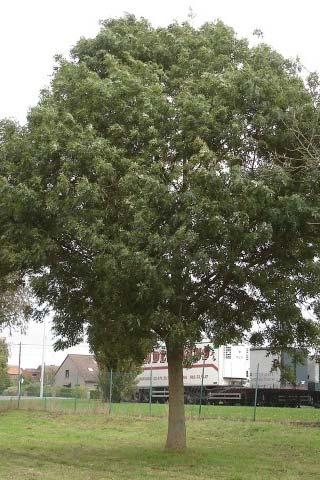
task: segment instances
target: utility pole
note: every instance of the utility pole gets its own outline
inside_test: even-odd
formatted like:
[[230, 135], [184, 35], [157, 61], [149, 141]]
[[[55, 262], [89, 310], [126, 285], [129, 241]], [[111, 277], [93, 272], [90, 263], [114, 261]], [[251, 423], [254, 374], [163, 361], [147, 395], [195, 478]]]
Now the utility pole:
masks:
[[21, 342], [20, 340], [19, 347], [19, 363], [18, 367], [19, 373], [18, 392], [18, 409], [20, 405], [21, 391], [21, 385], [22, 381], [21, 374]]

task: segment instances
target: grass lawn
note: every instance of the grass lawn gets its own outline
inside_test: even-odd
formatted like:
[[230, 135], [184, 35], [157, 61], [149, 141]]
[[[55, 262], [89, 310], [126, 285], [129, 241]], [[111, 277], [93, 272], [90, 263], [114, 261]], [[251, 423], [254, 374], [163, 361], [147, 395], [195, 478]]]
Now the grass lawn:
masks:
[[[30, 479], [51, 480], [95, 480], [180, 479], [276, 480], [311, 479], [320, 478], [318, 460], [320, 452], [320, 427], [315, 424], [306, 425], [278, 423], [278, 419], [269, 418], [255, 423], [231, 419], [232, 410], [237, 414], [237, 408], [227, 407], [229, 412], [225, 417], [188, 420], [188, 432], [189, 448], [185, 454], [166, 453], [163, 449], [166, 430], [166, 419], [158, 417], [150, 418], [114, 415], [110, 417], [104, 414], [66, 414], [36, 411], [12, 410], [0, 414], [0, 480], [25, 480]], [[288, 412], [305, 410], [278, 409], [282, 411], [282, 422]]]
[[[20, 408], [23, 409], [67, 413], [84, 412], [89, 414], [98, 413], [109, 413], [109, 404], [94, 400], [66, 399], [56, 398], [38, 399], [22, 397], [20, 401]], [[268, 422], [320, 422], [320, 409], [309, 407], [294, 408], [258, 407], [256, 413], [257, 420]], [[201, 418], [252, 421], [253, 415], [253, 407], [247, 406], [215, 406], [203, 405], [201, 411]], [[111, 408], [112, 410], [112, 415], [129, 416], [149, 416], [149, 404], [137, 403], [114, 403]], [[168, 404], [152, 404], [151, 409], [152, 416], [157, 417], [167, 417], [168, 413]], [[0, 412], [9, 409], [17, 407], [17, 399], [1, 400], [0, 396]], [[194, 419], [199, 417], [199, 405], [186, 405], [186, 413], [188, 418]]]

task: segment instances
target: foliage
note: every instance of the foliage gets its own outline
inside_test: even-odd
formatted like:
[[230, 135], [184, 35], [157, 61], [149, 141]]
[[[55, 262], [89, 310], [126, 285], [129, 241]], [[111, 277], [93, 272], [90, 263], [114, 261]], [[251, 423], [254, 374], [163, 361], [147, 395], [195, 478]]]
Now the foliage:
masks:
[[141, 372], [141, 368], [137, 367], [133, 368], [129, 370], [122, 365], [122, 368], [112, 372], [105, 368], [99, 368], [99, 389], [102, 395], [102, 399], [105, 401], [109, 401], [110, 397], [110, 386], [112, 389], [112, 402], [128, 401], [133, 399], [137, 384], [137, 375]]
[[101, 391], [97, 389], [98, 390], [90, 390], [90, 400], [97, 400], [102, 398]]
[[[88, 391], [85, 387], [81, 386], [69, 387], [55, 387], [48, 385], [44, 385], [44, 397], [58, 397], [71, 398], [84, 399], [88, 398]], [[23, 396], [40, 397], [40, 382], [35, 382], [25, 383], [22, 384], [21, 395]], [[15, 386], [10, 386], [5, 389], [1, 393], [8, 396], [14, 396], [18, 395], [18, 389], [17, 385]]]
[[34, 396], [39, 397], [40, 395], [40, 382], [30, 381], [30, 383], [25, 384], [22, 384], [22, 394], [30, 396]]
[[4, 390], [1, 393], [6, 396], [17, 396], [18, 394], [18, 384], [9, 386]]
[[7, 372], [9, 351], [7, 343], [5, 339], [4, 338], [0, 338], [0, 393], [2, 393], [10, 384], [10, 382], [9, 377]]
[[[111, 338], [106, 335], [101, 335], [101, 329], [103, 326], [99, 327], [100, 335], [97, 335], [98, 328], [93, 329], [89, 328], [89, 341], [95, 352], [95, 358], [99, 367], [99, 390], [104, 401], [109, 401], [111, 382], [112, 380], [112, 400], [116, 402], [123, 400], [131, 400], [136, 389], [137, 380], [137, 376], [141, 371], [141, 364], [137, 363], [134, 353], [133, 344], [131, 350], [123, 351], [120, 345], [115, 343], [116, 338]], [[146, 343], [146, 354], [148, 344]]]
[[32, 305], [31, 292], [27, 282], [16, 274], [12, 275], [13, 274], [0, 277], [0, 328], [7, 327], [23, 327], [25, 323], [29, 318], [32, 312]]
[[87, 389], [83, 386], [76, 386], [72, 387], [53, 387], [51, 388], [52, 394], [52, 396], [69, 398], [73, 398], [84, 399], [88, 397], [88, 393]]
[[55, 375], [59, 367], [54, 365], [46, 365], [45, 368], [45, 385], [54, 385]]
[[1, 208], [2, 227], [10, 222], [10, 228], [2, 237], [16, 240], [20, 250], [13, 259], [40, 272], [34, 284], [38, 297], [54, 306], [56, 329], [69, 345], [79, 340], [86, 320], [93, 331], [101, 326], [138, 355], [141, 339], [174, 337], [194, 341], [204, 332], [222, 342], [236, 340], [251, 328], [253, 319], [267, 326], [262, 333], [272, 346], [309, 342], [315, 328], [301, 316], [297, 303], [317, 297], [318, 264], [313, 260], [318, 251], [318, 236], [309, 224], [318, 219], [318, 167], [303, 163], [291, 126], [298, 124], [305, 135], [314, 127], [315, 115], [312, 99], [296, 72], [297, 67], [263, 44], [250, 49], [246, 41], [237, 39], [232, 30], [219, 22], [196, 29], [187, 24], [154, 29], [144, 20], [138, 21], [130, 16], [123, 19], [106, 21], [99, 35], [93, 40], [82, 39], [74, 49], [72, 62], [60, 58], [50, 90], [43, 92], [39, 105], [31, 111], [25, 129], [4, 121], [2, 128], [1, 166], [3, 199], [9, 202], [7, 213]]

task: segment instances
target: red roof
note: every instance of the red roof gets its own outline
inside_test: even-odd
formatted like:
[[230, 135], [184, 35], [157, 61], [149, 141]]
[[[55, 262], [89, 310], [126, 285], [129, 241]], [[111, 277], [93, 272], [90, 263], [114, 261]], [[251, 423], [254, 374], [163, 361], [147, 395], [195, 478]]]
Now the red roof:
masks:
[[8, 375], [17, 375], [18, 377], [19, 373], [19, 367], [17, 366], [8, 365], [7, 370]]

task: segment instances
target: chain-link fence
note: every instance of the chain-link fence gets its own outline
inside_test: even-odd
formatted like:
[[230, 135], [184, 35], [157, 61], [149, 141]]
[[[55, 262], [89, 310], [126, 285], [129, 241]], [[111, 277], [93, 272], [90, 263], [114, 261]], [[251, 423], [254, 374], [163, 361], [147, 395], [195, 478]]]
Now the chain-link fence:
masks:
[[[73, 413], [100, 412], [110, 415], [149, 416], [167, 416], [169, 399], [168, 376], [166, 364], [157, 363], [154, 368], [150, 362], [140, 369], [133, 371], [100, 371], [93, 355], [71, 354], [66, 355], [54, 351], [51, 345], [12, 343], [0, 342], [0, 411], [11, 409], [33, 409]], [[221, 416], [243, 419], [263, 418], [261, 407], [296, 407], [320, 405], [320, 392], [315, 388], [273, 388], [269, 384], [267, 388], [263, 383], [264, 377], [259, 378], [259, 371], [251, 373], [250, 385], [245, 386], [240, 383], [231, 385], [214, 384], [210, 375], [218, 375], [217, 364], [207, 363], [205, 357], [196, 364], [184, 369], [184, 378], [185, 388], [184, 395], [187, 417], [215, 418]], [[309, 416], [315, 419], [318, 415], [313, 413]], [[161, 354], [157, 361], [161, 362]], [[235, 407], [228, 410], [229, 405]]]

